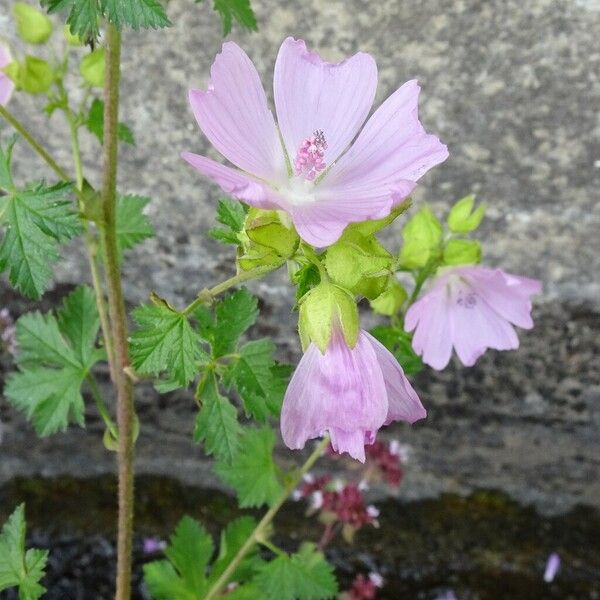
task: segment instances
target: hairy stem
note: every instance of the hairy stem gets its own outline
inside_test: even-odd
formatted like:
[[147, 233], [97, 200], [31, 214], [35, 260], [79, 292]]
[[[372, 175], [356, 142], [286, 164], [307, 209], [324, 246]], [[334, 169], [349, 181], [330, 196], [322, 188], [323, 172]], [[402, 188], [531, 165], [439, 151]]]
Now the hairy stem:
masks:
[[257, 267], [248, 271], [244, 271], [218, 284], [211, 288], [205, 289], [200, 292], [195, 300], [191, 303], [183, 310], [183, 314], [188, 315], [203, 304], [212, 302], [215, 297], [231, 288], [236, 286], [242, 283], [262, 276], [277, 269], [285, 263], [285, 259], [273, 265], [266, 265]]
[[125, 306], [118, 257], [116, 230], [116, 199], [118, 139], [117, 141], [121, 42], [119, 31], [110, 23], [106, 24], [106, 57], [104, 99], [104, 124], [102, 205], [104, 220], [102, 231], [105, 255], [105, 269], [111, 330], [115, 357], [115, 385], [117, 392], [118, 454], [118, 478], [119, 482], [118, 501], [118, 514], [116, 600], [129, 600], [131, 592], [131, 576], [134, 494], [134, 430], [135, 412], [133, 398], [133, 383], [123, 370], [129, 366], [128, 338]]
[[303, 477], [313, 466], [323, 453], [330, 441], [329, 436], [325, 436], [323, 440], [319, 443], [307, 460], [286, 485], [279, 499], [267, 512], [224, 571], [205, 596], [203, 600], [216, 600], [241, 562], [256, 543], [264, 543], [263, 535], [282, 506], [290, 494], [297, 486]]

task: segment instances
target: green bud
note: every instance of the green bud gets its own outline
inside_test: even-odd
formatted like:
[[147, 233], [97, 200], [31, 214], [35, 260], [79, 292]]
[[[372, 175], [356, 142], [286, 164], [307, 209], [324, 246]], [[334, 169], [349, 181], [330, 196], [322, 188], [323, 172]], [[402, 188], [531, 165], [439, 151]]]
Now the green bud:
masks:
[[54, 73], [50, 65], [44, 60], [33, 56], [27, 55], [23, 63], [12, 62], [3, 70], [14, 83], [17, 89], [32, 94], [42, 94], [48, 92], [54, 80]]
[[457, 201], [452, 208], [448, 216], [448, 225], [450, 230], [455, 233], [467, 233], [473, 231], [478, 228], [484, 216], [485, 210], [485, 205], [481, 204], [474, 212], [473, 209], [475, 196], [471, 194]]
[[261, 249], [254, 249], [238, 256], [237, 259], [237, 264], [242, 271], [248, 271], [260, 266], [273, 265], [281, 262], [281, 257], [272, 250], [265, 248]]
[[481, 246], [479, 242], [475, 240], [453, 239], [448, 242], [443, 253], [443, 261], [444, 265], [478, 264], [481, 260]]
[[63, 28], [63, 34], [69, 46], [82, 46], [85, 44], [78, 35], [72, 33], [69, 25], [65, 24]]
[[427, 206], [423, 206], [420, 210], [411, 217], [403, 228], [403, 245], [400, 254], [399, 260], [402, 267], [410, 269], [423, 267], [430, 259], [435, 257], [439, 252], [439, 248], [442, 237], [442, 225]]
[[94, 87], [103, 87], [104, 83], [105, 57], [105, 53], [104, 48], [98, 48], [82, 58], [80, 65], [80, 72], [85, 81], [90, 85]]
[[321, 283], [306, 294], [300, 304], [299, 317], [299, 331], [302, 345], [305, 350], [312, 341], [324, 353], [329, 345], [334, 325], [340, 328], [349, 347], [353, 348], [356, 344], [358, 338], [359, 326], [358, 310], [353, 296], [347, 291], [330, 283]]
[[334, 283], [356, 294], [362, 295], [368, 298], [374, 298], [381, 294], [385, 287], [393, 259], [389, 252], [385, 249], [373, 235], [365, 236], [356, 231], [347, 231], [340, 240], [328, 248], [325, 259], [325, 266], [328, 274]]
[[299, 236], [293, 228], [289, 228], [282, 224], [277, 211], [267, 211], [255, 208], [251, 208], [246, 219], [245, 230], [249, 239], [256, 244], [274, 250], [276, 254], [282, 257], [291, 257], [295, 252], [299, 243]]
[[397, 314], [401, 307], [409, 296], [403, 286], [394, 278], [391, 277], [386, 288], [379, 296], [370, 302], [371, 306], [374, 312], [382, 315], [391, 316]]
[[13, 15], [16, 23], [18, 35], [26, 42], [32, 44], [42, 44], [46, 42], [52, 34], [53, 28], [51, 20], [43, 13], [29, 5], [21, 2], [16, 2], [13, 6]]

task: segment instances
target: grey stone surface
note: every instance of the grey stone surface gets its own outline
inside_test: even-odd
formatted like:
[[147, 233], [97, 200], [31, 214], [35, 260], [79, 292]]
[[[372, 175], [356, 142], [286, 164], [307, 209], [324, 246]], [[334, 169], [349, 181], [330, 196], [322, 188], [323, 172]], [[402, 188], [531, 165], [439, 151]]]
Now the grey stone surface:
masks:
[[[517, 0], [335, 1], [255, 2], [261, 32], [233, 35], [255, 61], [270, 95], [273, 64], [280, 41], [287, 35], [299, 36], [333, 60], [362, 49], [374, 54], [381, 74], [376, 104], [409, 78], [418, 77], [422, 86], [420, 114], [426, 127], [449, 145], [450, 159], [424, 177], [415, 195], [416, 202], [429, 201], [439, 210], [472, 190], [490, 206], [483, 233], [486, 262], [544, 280], [538, 329], [524, 336], [524, 349], [509, 356], [487, 355], [482, 366], [467, 372], [452, 370], [440, 376], [428, 372], [417, 380], [431, 413], [427, 422], [401, 434], [415, 448], [415, 470], [404, 493], [420, 495], [447, 489], [469, 489], [478, 485], [504, 488], [516, 496], [555, 509], [580, 500], [598, 505], [598, 354], [600, 291], [600, 207], [597, 201], [600, 182], [600, 9], [594, 0]], [[218, 189], [203, 180], [178, 157], [181, 150], [206, 151], [208, 147], [197, 128], [187, 104], [187, 88], [204, 86], [212, 60], [221, 45], [218, 23], [209, 6], [173, 1], [168, 9], [175, 26], [167, 31], [128, 34], [124, 42], [122, 118], [136, 131], [137, 148], [121, 147], [120, 190], [152, 196], [151, 214], [159, 235], [132, 253], [125, 267], [127, 299], [133, 304], [144, 299], [150, 290], [184, 302], [206, 285], [232, 273], [231, 255], [204, 235], [212, 223]], [[196, 472], [198, 455], [176, 431], [192, 414], [191, 410], [170, 405], [156, 412], [155, 428], [141, 439], [142, 469], [174, 472], [173, 461], [188, 480], [207, 477], [205, 468]], [[282, 272], [252, 286], [265, 302], [263, 330], [275, 335], [284, 356], [298, 356], [294, 316], [289, 313], [291, 291]], [[12, 108], [37, 131], [63, 164], [69, 165], [68, 143], [58, 116], [49, 123], [33, 114], [39, 104], [16, 96]], [[106, 469], [111, 464], [87, 444], [84, 453], [59, 460], [81, 436], [80, 432], [42, 442], [44, 448], [70, 469]], [[33, 443], [27, 430], [19, 426], [5, 435], [5, 448], [13, 448], [0, 467], [0, 478], [43, 466], [19, 450]], [[79, 248], [72, 246], [57, 278], [67, 284], [87, 275]], [[91, 181], [98, 182], [99, 150], [93, 139], [83, 139], [86, 171]], [[16, 153], [22, 173], [39, 162], [22, 146]], [[392, 245], [401, 225], [385, 236]], [[577, 312], [585, 304], [590, 313]]]

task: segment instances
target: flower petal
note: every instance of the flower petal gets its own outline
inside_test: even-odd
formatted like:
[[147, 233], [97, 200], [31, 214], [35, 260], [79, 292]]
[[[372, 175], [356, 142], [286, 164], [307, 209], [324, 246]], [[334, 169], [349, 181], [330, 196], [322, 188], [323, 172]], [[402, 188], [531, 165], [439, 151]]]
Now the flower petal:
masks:
[[190, 103], [198, 124], [203, 132], [217, 150], [239, 168], [261, 178], [276, 182], [286, 175], [285, 160], [275, 122], [267, 103], [267, 99], [258, 74], [252, 62], [241, 48], [232, 42], [226, 42], [211, 68], [211, 78], [207, 91], [190, 90], [189, 95]]
[[219, 185], [224, 192], [255, 207], [266, 209], [278, 209], [276, 193], [266, 185], [241, 172], [214, 161], [206, 157], [189, 152], [183, 152], [181, 156], [185, 160], [201, 173]]
[[332, 164], [352, 141], [369, 113], [375, 95], [377, 83], [377, 69], [374, 59], [366, 53], [358, 53], [348, 59], [335, 64], [323, 61], [316, 52], [308, 50], [304, 41], [289, 37], [282, 43], [276, 62], [274, 76], [274, 95], [278, 121], [289, 157], [293, 161], [303, 140], [310, 136], [317, 130], [323, 130], [327, 144], [327, 148], [324, 155], [326, 164]]
[[388, 349], [370, 334], [365, 332], [375, 352], [384, 377], [388, 398], [388, 414], [386, 420], [386, 425], [394, 421], [405, 421], [411, 423], [424, 418], [428, 415], [417, 394], [406, 377], [401, 366]]
[[390, 206], [397, 204], [410, 194], [416, 181], [432, 167], [444, 161], [448, 156], [447, 147], [441, 143], [437, 137], [426, 133], [418, 118], [418, 98], [420, 89], [416, 81], [412, 80], [406, 83], [387, 99], [371, 117], [352, 146], [327, 173], [320, 185], [327, 189], [327, 195], [334, 197], [342, 197], [347, 201], [368, 202], [374, 199], [390, 198]]
[[0, 45], [0, 105], [6, 105], [8, 102], [14, 90], [14, 83], [6, 74], [1, 71], [2, 69], [12, 62], [12, 57], [8, 49]]
[[283, 439], [287, 446], [293, 449], [303, 448], [307, 440], [320, 436], [326, 431], [330, 432], [340, 450], [349, 452], [360, 460], [364, 460], [364, 454], [358, 453], [356, 440], [360, 437], [364, 447], [365, 433], [377, 431], [384, 423], [388, 410], [387, 395], [382, 373], [374, 350], [364, 332], [360, 332], [356, 346], [352, 350], [347, 346], [341, 334], [333, 336], [325, 355], [321, 353], [314, 344], [310, 345], [300, 362], [289, 384], [283, 403], [281, 418], [281, 428]]

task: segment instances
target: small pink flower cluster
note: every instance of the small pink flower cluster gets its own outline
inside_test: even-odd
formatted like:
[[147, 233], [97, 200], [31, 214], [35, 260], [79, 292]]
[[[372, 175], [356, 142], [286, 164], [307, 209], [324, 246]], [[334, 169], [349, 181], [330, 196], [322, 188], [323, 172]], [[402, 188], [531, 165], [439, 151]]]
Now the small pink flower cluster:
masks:
[[295, 172], [297, 176], [302, 176], [309, 181], [313, 181], [319, 172], [323, 171], [326, 165], [324, 160], [324, 156], [327, 145], [324, 134], [322, 130], [316, 130], [313, 135], [305, 139], [302, 143], [297, 153], [294, 163]]
[[346, 600], [375, 600], [377, 596], [377, 590], [383, 586], [383, 578], [377, 573], [372, 572], [367, 578], [361, 574], [357, 576], [353, 582], [350, 590], [344, 595]]
[[398, 444], [386, 444], [380, 441], [376, 441], [365, 448], [367, 459], [374, 462], [389, 486], [396, 487], [400, 485], [403, 475], [403, 471], [401, 467], [402, 461], [399, 451], [393, 452]]

